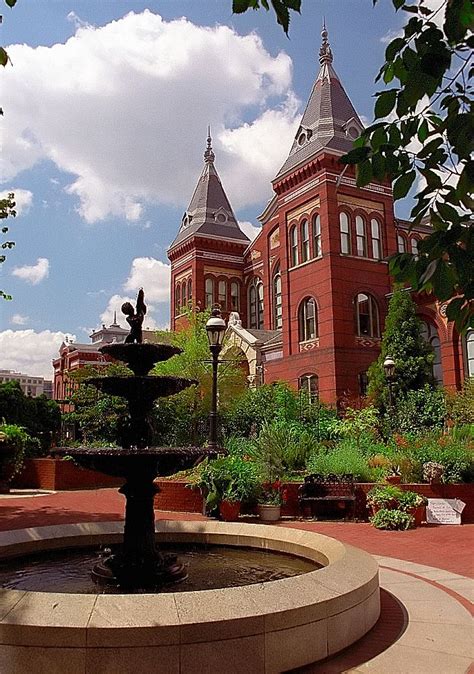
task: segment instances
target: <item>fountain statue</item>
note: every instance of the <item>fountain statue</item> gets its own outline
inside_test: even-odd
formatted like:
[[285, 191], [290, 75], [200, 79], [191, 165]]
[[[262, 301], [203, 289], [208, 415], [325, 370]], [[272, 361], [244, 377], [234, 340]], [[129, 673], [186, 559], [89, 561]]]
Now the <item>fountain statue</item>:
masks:
[[119, 447], [99, 447], [60, 448], [57, 452], [69, 454], [82, 466], [125, 478], [125, 483], [119, 490], [126, 498], [123, 544], [119, 552], [104, 557], [92, 569], [93, 578], [100, 583], [114, 583], [125, 589], [158, 587], [164, 583], [183, 580], [187, 575], [184, 565], [174, 556], [162, 554], [155, 543], [154, 497], [156, 490], [154, 479], [191, 466], [206, 456], [215, 455], [216, 448], [191, 447], [173, 448], [152, 446], [152, 430], [149, 417], [156, 399], [172, 395], [196, 383], [193, 379], [169, 376], [149, 376], [149, 372], [155, 364], [181, 352], [180, 348], [167, 344], [142, 343], [142, 325], [146, 310], [144, 291], [139, 289], [135, 311], [130, 302], [123, 304], [122, 309], [131, 328], [124, 343], [113, 343], [102, 346], [99, 351], [127, 364], [134, 376], [98, 376], [85, 380], [100, 391], [125, 398], [128, 403], [128, 413], [119, 423]]

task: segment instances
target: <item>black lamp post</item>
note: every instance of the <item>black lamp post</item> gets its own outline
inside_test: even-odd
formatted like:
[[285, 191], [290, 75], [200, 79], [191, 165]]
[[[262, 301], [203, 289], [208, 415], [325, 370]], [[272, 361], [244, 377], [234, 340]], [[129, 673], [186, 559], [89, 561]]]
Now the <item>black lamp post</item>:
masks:
[[212, 356], [212, 387], [211, 408], [209, 420], [210, 421], [209, 436], [209, 447], [213, 448], [217, 448], [217, 387], [218, 357], [222, 348], [226, 326], [225, 322], [222, 318], [220, 308], [214, 307], [211, 312], [211, 316], [206, 324], [206, 328], [209, 346]]
[[393, 413], [394, 402], [393, 397], [392, 385], [395, 378], [395, 363], [393, 359], [390, 355], [386, 355], [383, 365], [384, 370], [386, 379], [388, 384], [389, 396], [389, 402], [392, 413]]

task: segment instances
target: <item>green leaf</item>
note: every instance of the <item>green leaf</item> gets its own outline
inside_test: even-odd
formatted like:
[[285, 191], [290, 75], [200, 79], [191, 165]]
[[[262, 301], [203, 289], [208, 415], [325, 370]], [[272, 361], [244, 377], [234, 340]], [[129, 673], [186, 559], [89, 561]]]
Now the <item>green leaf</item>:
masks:
[[362, 161], [365, 160], [370, 152], [370, 148], [366, 147], [359, 147], [355, 148], [341, 158], [341, 162], [352, 165], [353, 164], [357, 164]]
[[372, 166], [371, 161], [367, 159], [360, 163], [357, 168], [357, 186], [364, 186], [370, 183], [372, 176]]
[[7, 54], [6, 50], [2, 47], [0, 47], [0, 65], [4, 67], [5, 67], [9, 60], [8, 54]]
[[418, 129], [418, 139], [421, 143], [425, 143], [424, 142], [428, 136], [429, 132], [428, 124], [426, 120], [427, 119], [423, 120], [419, 128]]
[[438, 211], [442, 218], [447, 222], [453, 223], [455, 224], [459, 222], [459, 214], [455, 208], [446, 203], [438, 201], [436, 205]]
[[384, 157], [379, 153], [377, 153], [372, 156], [372, 169], [374, 177], [379, 180], [383, 180], [385, 176], [385, 162]]
[[398, 37], [391, 42], [389, 44], [386, 49], [385, 56], [386, 61], [388, 62], [392, 61], [395, 55], [401, 51], [404, 46], [406, 42], [404, 38]]
[[384, 71], [383, 75], [383, 79], [386, 84], [390, 83], [393, 80], [394, 76], [394, 67], [393, 63], [388, 63], [385, 68]]
[[405, 197], [408, 193], [416, 177], [416, 172], [412, 170], [408, 172], [401, 175], [395, 182], [393, 188], [393, 197], [394, 201], [398, 200]]
[[18, 0], [5, 0], [6, 4], [11, 8], [13, 8], [15, 5], [17, 1]]
[[379, 118], [388, 116], [395, 106], [397, 94], [398, 89], [391, 89], [383, 92], [379, 95], [375, 104], [375, 111], [374, 109], [375, 118]]

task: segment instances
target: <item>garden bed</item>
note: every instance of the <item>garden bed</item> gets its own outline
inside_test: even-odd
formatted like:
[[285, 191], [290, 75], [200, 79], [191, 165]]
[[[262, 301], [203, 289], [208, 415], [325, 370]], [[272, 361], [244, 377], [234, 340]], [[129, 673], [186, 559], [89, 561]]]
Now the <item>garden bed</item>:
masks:
[[36, 458], [26, 460], [23, 469], [15, 478], [12, 487], [19, 488], [33, 488], [57, 491], [62, 490], [91, 489], [102, 487], [118, 487], [122, 485], [124, 480], [120, 478], [109, 476], [99, 472], [81, 468], [69, 460], [54, 458]]
[[[183, 480], [162, 480], [158, 479], [154, 482], [161, 490], [155, 497], [155, 509], [179, 512], [192, 512], [201, 513], [203, 509], [203, 500], [199, 490], [186, 487], [187, 482]], [[466, 505], [462, 517], [463, 523], [474, 523], [474, 483], [444, 484], [421, 484], [403, 484], [399, 485], [401, 489], [414, 491], [429, 498], [461, 499]], [[281, 510], [282, 516], [297, 517], [299, 513], [297, 496], [300, 483], [294, 482], [282, 484], [287, 493], [287, 499]], [[376, 485], [373, 483], [356, 483], [356, 519], [367, 520], [369, 514], [366, 507], [366, 494]]]

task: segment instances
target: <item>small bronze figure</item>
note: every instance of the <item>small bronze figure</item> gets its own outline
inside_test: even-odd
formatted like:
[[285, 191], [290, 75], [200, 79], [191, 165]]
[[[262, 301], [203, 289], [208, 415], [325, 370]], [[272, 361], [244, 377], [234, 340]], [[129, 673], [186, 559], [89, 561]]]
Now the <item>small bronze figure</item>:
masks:
[[142, 326], [147, 309], [144, 300], [144, 293], [143, 288], [140, 288], [137, 298], [136, 307], [135, 311], [130, 302], [125, 302], [121, 308], [122, 312], [126, 315], [126, 319], [131, 329], [125, 340], [126, 345], [134, 343], [141, 344], [143, 340], [142, 330]]

